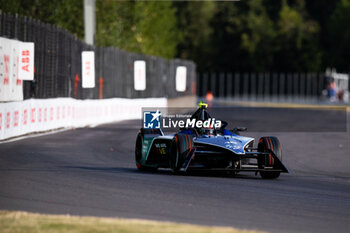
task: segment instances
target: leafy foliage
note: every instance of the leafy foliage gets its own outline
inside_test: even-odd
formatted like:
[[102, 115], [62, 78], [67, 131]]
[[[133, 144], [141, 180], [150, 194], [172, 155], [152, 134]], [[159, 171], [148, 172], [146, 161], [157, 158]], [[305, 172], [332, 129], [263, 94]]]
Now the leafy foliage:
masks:
[[182, 37], [180, 31], [177, 27], [177, 21], [175, 15], [175, 10], [172, 6], [172, 3], [167, 1], [162, 2], [130, 1], [98, 0], [96, 4], [97, 12], [97, 28], [96, 39], [97, 45], [106, 46], [113, 46], [134, 52], [143, 53], [170, 58], [176, 56], [176, 47]]
[[[96, 0], [96, 45], [103, 46], [113, 46], [133, 52], [150, 54], [167, 58], [179, 57], [194, 60], [197, 64], [200, 71], [216, 70], [221, 71], [322, 71], [331, 66], [346, 72], [350, 70], [350, 31], [348, 25], [350, 18], [350, 0], [287, 0], [271, 1], [267, 0], [225, 1], [133, 1]], [[0, 0], [0, 7], [3, 12], [16, 13], [33, 17], [47, 23], [54, 24], [68, 30], [81, 39], [84, 37], [83, 12], [83, 0]]]
[[181, 31], [182, 39], [177, 47], [179, 57], [194, 60], [196, 60], [197, 63], [206, 64], [208, 59], [205, 55], [210, 51], [210, 39], [213, 35], [213, 29], [210, 25], [214, 15], [216, 7], [214, 1], [205, 1], [201, 2], [191, 1], [185, 1], [183, 2], [174, 2], [174, 6], [177, 10], [177, 14], [178, 26]]
[[283, 2], [279, 15], [279, 19], [277, 23], [277, 42], [279, 42], [279, 46], [277, 48], [276, 59], [275, 64], [280, 68], [276, 70], [284, 71], [286, 70], [299, 71], [316, 71], [320, 69], [321, 61], [321, 53], [318, 49], [318, 37], [319, 27], [317, 22], [308, 19], [308, 16], [305, 10], [304, 3], [303, 1], [299, 1], [294, 8], [290, 7], [286, 2]]
[[339, 2], [335, 10], [330, 19], [328, 26], [329, 36], [330, 40], [328, 52], [329, 54], [329, 65], [336, 67], [340, 70], [344, 72], [349, 72], [350, 60], [350, 30], [349, 26], [350, 20], [350, 0], [343, 0]]
[[73, 1], [69, 0], [53, 0], [49, 1], [41, 0], [0, 0], [0, 9], [4, 12], [13, 13], [11, 14], [17, 13], [23, 16], [29, 16], [33, 18], [38, 19], [45, 23], [54, 24], [63, 28], [69, 31], [82, 40], [84, 36], [83, 5], [83, 1], [77, 0]]
[[265, 71], [271, 69], [273, 70], [274, 59], [273, 55], [275, 48], [275, 41], [277, 34], [275, 30], [273, 21], [269, 17], [263, 5], [261, 0], [251, 1], [248, 4], [249, 10], [246, 18], [243, 18], [245, 27], [241, 35], [241, 46], [249, 55], [249, 59], [251, 60], [255, 67], [250, 66], [249, 68], [258, 71]]

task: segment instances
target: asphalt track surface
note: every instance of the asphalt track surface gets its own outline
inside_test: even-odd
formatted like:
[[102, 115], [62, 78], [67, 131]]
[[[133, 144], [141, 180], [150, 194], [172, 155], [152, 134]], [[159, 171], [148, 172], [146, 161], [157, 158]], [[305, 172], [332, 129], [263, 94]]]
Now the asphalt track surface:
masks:
[[[43, 213], [100, 216], [135, 218], [181, 222], [208, 225], [234, 226], [238, 228], [263, 230], [273, 232], [350, 232], [350, 134], [345, 132], [280, 132], [273, 134], [278, 136], [283, 146], [283, 161], [290, 170], [290, 174], [282, 174], [278, 180], [263, 180], [258, 176], [248, 173], [233, 177], [229, 175], [216, 173], [194, 174], [175, 176], [165, 169], [155, 173], [140, 172], [136, 169], [134, 161], [134, 148], [137, 131], [140, 126], [140, 121], [127, 121], [93, 128], [76, 129], [45, 136], [36, 137], [0, 144], [0, 210], [19, 210]], [[247, 132], [246, 135], [257, 137], [270, 134], [266, 132], [254, 133]]]

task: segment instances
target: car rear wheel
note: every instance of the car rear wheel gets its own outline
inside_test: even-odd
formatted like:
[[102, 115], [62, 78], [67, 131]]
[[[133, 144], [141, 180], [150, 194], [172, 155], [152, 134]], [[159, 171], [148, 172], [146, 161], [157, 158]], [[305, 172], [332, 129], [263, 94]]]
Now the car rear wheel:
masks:
[[[260, 152], [271, 152], [272, 151], [277, 157], [281, 162], [282, 160], [282, 155], [281, 146], [279, 140], [275, 137], [263, 137], [259, 139], [258, 150]], [[259, 155], [258, 159], [258, 163], [259, 169], [263, 169], [264, 168], [269, 167], [273, 168], [276, 163], [275, 159], [274, 158], [271, 153], [267, 154], [269, 155]], [[263, 179], [275, 179], [279, 177], [280, 176], [280, 172], [274, 171], [260, 171], [260, 174]]]
[[173, 174], [178, 174], [186, 158], [186, 155], [188, 155], [190, 151], [193, 147], [194, 146], [193, 141], [191, 135], [183, 134], [176, 134], [173, 139], [171, 143], [169, 161], [169, 166]]

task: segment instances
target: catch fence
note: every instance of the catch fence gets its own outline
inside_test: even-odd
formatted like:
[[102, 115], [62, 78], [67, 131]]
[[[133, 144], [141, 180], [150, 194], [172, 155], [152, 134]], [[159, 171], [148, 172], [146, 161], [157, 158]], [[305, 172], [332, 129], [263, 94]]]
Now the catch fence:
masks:
[[[324, 73], [267, 73], [269, 72], [263, 73], [222, 73], [209, 72], [205, 73], [201, 73], [197, 75], [197, 88], [199, 97], [205, 97], [210, 91], [215, 98], [240, 100], [251, 101], [293, 102], [317, 102], [328, 101], [328, 93], [329, 85], [332, 79]], [[347, 82], [337, 86], [337, 92], [340, 96], [337, 96], [337, 101], [344, 101], [345, 98], [348, 98], [348, 80]]]
[[[33, 98], [44, 98], [71, 97], [79, 99], [96, 99], [101, 97], [106, 98], [118, 97], [129, 98], [164, 97], [174, 97], [195, 94], [196, 86], [196, 66], [192, 61], [177, 59], [169, 60], [153, 56], [139, 54], [128, 52], [112, 47], [94, 47], [86, 44], [78, 39], [70, 33], [56, 26], [50, 25], [28, 17], [21, 17], [0, 12], [0, 36], [6, 38], [35, 43], [35, 68], [34, 81], [23, 81], [23, 93], [24, 99]], [[82, 51], [95, 51], [95, 80], [96, 86], [93, 88], [82, 88], [81, 82], [82, 76], [82, 62], [81, 55]], [[137, 92], [134, 88], [134, 60], [142, 60], [146, 62], [146, 90]], [[179, 65], [187, 67], [186, 90], [183, 92], [176, 91], [175, 86], [176, 69]]]

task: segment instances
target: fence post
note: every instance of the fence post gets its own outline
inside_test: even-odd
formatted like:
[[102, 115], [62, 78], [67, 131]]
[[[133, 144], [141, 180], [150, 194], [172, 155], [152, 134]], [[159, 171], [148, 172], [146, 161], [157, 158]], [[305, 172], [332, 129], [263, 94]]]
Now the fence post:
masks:
[[226, 97], [227, 99], [231, 99], [232, 97], [232, 73], [226, 73], [226, 80], [227, 78], [226, 87]]
[[8, 14], [4, 13], [3, 12], [2, 25], [2, 36], [7, 37], [8, 37], [7, 33], [7, 29], [8, 27], [6, 25], [8, 20], [6, 16]]
[[305, 80], [306, 74], [304, 73], [300, 73], [299, 77], [300, 81], [300, 89], [299, 87], [300, 92], [299, 97], [300, 95], [300, 100], [301, 102], [305, 102]]
[[269, 100], [270, 98], [270, 73], [264, 73], [265, 78], [264, 93], [264, 100]]
[[307, 99], [306, 99], [308, 102], [311, 97], [312, 91], [312, 85], [311, 83], [312, 79], [312, 75], [311, 73], [307, 73], [307, 94], [306, 92]]
[[225, 96], [225, 77], [224, 73], [220, 73], [219, 76], [219, 92], [221, 92], [217, 95], [220, 96], [222, 98], [226, 97]]
[[312, 101], [315, 102], [317, 101], [317, 75], [314, 71], [312, 74]]
[[259, 102], [260, 100], [263, 101], [264, 99], [264, 77], [263, 73], [259, 73], [258, 76], [258, 91], [257, 93]]
[[323, 73], [318, 73], [318, 81], [319, 79], [318, 85], [319, 83], [318, 90], [318, 100], [319, 102], [322, 98], [322, 97], [324, 86], [324, 77]]
[[5, 27], [6, 13], [2, 11], [1, 10], [0, 8], [0, 35], [3, 37], [5, 37], [6, 34], [5, 29], [6, 25]]
[[292, 101], [292, 94], [293, 82], [292, 77], [293, 79], [292, 73], [287, 73], [287, 101], [290, 102]]
[[279, 76], [280, 83], [278, 84], [280, 84], [279, 87], [279, 101], [281, 101], [285, 100], [285, 75], [284, 73], [280, 73]]
[[238, 100], [240, 96], [240, 74], [236, 72], [234, 75], [234, 99]]
[[249, 82], [249, 73], [244, 73], [243, 76], [243, 99], [244, 101], [248, 100]]
[[251, 80], [250, 85], [251, 89], [250, 87], [250, 93], [251, 97], [250, 95], [251, 98], [250, 99], [254, 101], [256, 100], [256, 73], [251, 73], [250, 80]]
[[208, 80], [209, 82], [208, 77], [208, 73], [203, 73], [202, 76], [202, 96], [205, 96], [208, 91]]
[[18, 39], [18, 13], [15, 14], [14, 25], [14, 38], [17, 39]]
[[103, 99], [103, 81], [104, 81], [102, 76], [101, 78], [100, 76], [99, 81], [99, 99]]
[[3, 25], [3, 15], [1, 9], [0, 10], [0, 36], [4, 35], [3, 34], [3, 32], [2, 31], [4, 26]]
[[78, 74], [76, 74], [75, 77], [74, 92], [74, 98], [77, 99], [78, 99], [78, 84], [80, 81]]
[[216, 90], [216, 80], [217, 82], [216, 77], [216, 73], [214, 73], [212, 72], [210, 76], [210, 82], [211, 90], [214, 96], [214, 97], [218, 97], [218, 94]]
[[278, 74], [274, 72], [272, 75], [272, 99], [273, 101], [277, 101], [278, 99]]
[[298, 84], [298, 73], [293, 73], [293, 100], [297, 102], [299, 101], [298, 95], [299, 97]]

